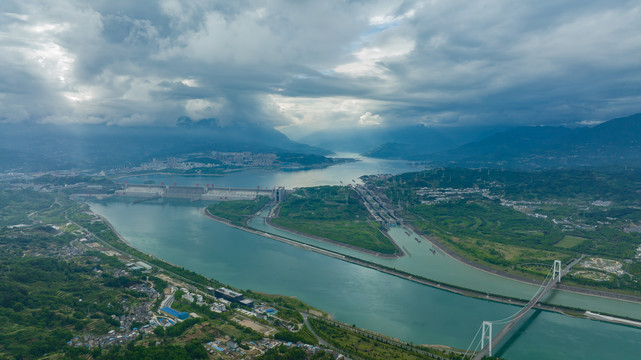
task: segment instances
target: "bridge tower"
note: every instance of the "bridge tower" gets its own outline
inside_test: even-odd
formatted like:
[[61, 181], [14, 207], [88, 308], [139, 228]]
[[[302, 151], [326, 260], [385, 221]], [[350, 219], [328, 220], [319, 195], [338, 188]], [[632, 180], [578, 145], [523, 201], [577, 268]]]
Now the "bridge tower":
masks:
[[557, 279], [557, 275], [559, 283], [561, 281], [562, 269], [562, 265], [560, 260], [555, 260], [554, 263], [553, 276], [552, 280]]
[[483, 321], [482, 326], [481, 348], [482, 351], [485, 347], [485, 341], [487, 338], [488, 342], [488, 356], [492, 357], [492, 339], [493, 341], [492, 332], [492, 322], [488, 321]]

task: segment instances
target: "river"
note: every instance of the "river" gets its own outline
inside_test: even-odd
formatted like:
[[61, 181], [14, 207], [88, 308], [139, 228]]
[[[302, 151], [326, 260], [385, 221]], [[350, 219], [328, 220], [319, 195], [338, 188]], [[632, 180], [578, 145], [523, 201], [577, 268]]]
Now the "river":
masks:
[[[466, 349], [482, 321], [504, 318], [515, 312], [517, 307], [463, 296], [429, 287], [223, 225], [201, 215], [200, 210], [206, 204], [175, 200], [163, 200], [132, 205], [130, 200], [112, 199], [90, 203], [92, 210], [104, 216], [136, 248], [236, 287], [293, 296], [333, 315], [338, 320], [416, 343], [443, 344]], [[641, 329], [584, 319], [577, 319], [550, 312], [536, 311], [527, 316], [508, 339], [504, 340], [499, 354], [511, 359], [541, 359], [632, 358], [641, 352]], [[297, 186], [345, 183], [358, 180], [358, 176], [369, 173], [398, 173], [417, 169], [401, 162], [366, 159], [360, 162], [301, 172], [251, 171], [232, 173], [223, 177], [171, 177], [160, 175], [126, 178], [131, 183], [141, 183], [148, 180], [186, 185], [214, 183], [218, 186], [248, 187]], [[424, 242], [420, 244], [402, 231], [392, 234], [412, 255], [399, 259], [367, 259], [382, 262], [397, 261], [395, 267], [413, 271], [437, 280], [455, 283], [463, 279], [469, 282], [462, 285], [490, 286], [493, 292], [509, 291], [510, 284], [528, 298], [530, 286], [484, 273], [455, 261], [442, 254], [433, 255], [426, 250], [430, 245]], [[593, 308], [619, 306], [626, 313], [640, 314], [638, 305], [597, 298], [582, 297]], [[574, 294], [561, 293], [572, 301]], [[255, 226], [260, 228], [262, 219], [257, 218]]]

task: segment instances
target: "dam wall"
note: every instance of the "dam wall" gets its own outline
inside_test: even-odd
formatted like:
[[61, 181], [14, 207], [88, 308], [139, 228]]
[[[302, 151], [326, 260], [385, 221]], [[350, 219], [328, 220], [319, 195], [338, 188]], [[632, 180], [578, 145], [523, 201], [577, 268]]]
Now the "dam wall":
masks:
[[123, 185], [120, 189], [115, 192], [115, 196], [122, 196], [146, 198], [178, 198], [189, 199], [193, 201], [199, 200], [214, 201], [252, 200], [259, 196], [268, 196], [269, 198], [278, 202], [284, 200], [287, 194], [287, 190], [281, 187], [272, 189], [255, 189], [231, 188], [217, 188], [185, 186], [145, 185]]

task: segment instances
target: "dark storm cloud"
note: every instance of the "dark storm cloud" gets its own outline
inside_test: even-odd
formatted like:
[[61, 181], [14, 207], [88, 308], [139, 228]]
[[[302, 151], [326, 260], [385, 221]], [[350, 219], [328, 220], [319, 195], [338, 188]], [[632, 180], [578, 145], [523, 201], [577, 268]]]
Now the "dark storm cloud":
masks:
[[531, 124], [571, 124], [596, 121], [637, 112], [641, 95], [641, 37], [641, 6], [638, 2], [568, 1], [416, 1], [326, 2], [272, 1], [195, 1], [161, 0], [153, 2], [74, 1], [14, 1], [0, 3], [0, 121], [25, 121], [67, 123], [172, 124], [180, 117], [217, 118], [222, 123], [245, 121], [275, 125], [294, 135], [317, 128], [416, 123], [458, 125], [496, 123]]

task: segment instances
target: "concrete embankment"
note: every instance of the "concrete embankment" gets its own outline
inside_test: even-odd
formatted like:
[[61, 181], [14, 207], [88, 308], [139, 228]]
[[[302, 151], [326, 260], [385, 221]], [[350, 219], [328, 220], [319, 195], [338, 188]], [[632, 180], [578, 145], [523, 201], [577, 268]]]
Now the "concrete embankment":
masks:
[[[521, 276], [508, 273], [479, 264], [471, 260], [465, 258], [449, 249], [439, 241], [431, 237], [421, 234], [414, 228], [410, 225], [405, 225], [414, 232], [428, 241], [445, 254], [456, 260], [474, 268], [494, 275], [529, 284], [539, 286], [540, 284], [537, 280], [528, 278]], [[574, 286], [558, 283], [555, 288], [557, 290], [598, 297], [632, 302], [637, 303], [641, 303], [641, 297], [631, 295], [621, 294], [598, 290], [582, 288]]]
[[306, 244], [293, 240], [282, 237], [257, 230], [247, 227], [239, 226], [230, 222], [229, 220], [222, 218], [212, 214], [205, 208], [202, 211], [203, 215], [211, 219], [225, 224], [231, 227], [261, 236], [286, 243], [294, 246], [308, 250], [314, 251], [321, 254], [343, 260], [347, 258], [343, 255], [319, 248]]
[[354, 246], [329, 239], [317, 236], [310, 234], [303, 233], [293, 229], [287, 228], [272, 223], [268, 217], [265, 222], [270, 226], [283, 231], [302, 236], [312, 239], [324, 242], [348, 249], [349, 249], [369, 254], [377, 257], [384, 258], [399, 258], [405, 255], [404, 251], [388, 236], [386, 235], [390, 240], [395, 247], [397, 251], [393, 254], [388, 254], [382, 253], [375, 251]]
[[[312, 251], [344, 261], [369, 268], [411, 281], [465, 296], [496, 302], [521, 306], [525, 306], [530, 299], [521, 299], [481, 292], [435, 281], [400, 271], [331, 251], [323, 249], [294, 240], [254, 229], [240, 226], [231, 223], [227, 220], [211, 214], [204, 208], [201, 212], [209, 218], [235, 228], [275, 240], [295, 246], [303, 249]], [[577, 317], [588, 317], [583, 314], [584, 310], [538, 303], [534, 308], [550, 311], [557, 312], [565, 315]], [[607, 317], [619, 320], [617, 321], [604, 318], [598, 320], [620, 323], [622, 319], [614, 317]]]

